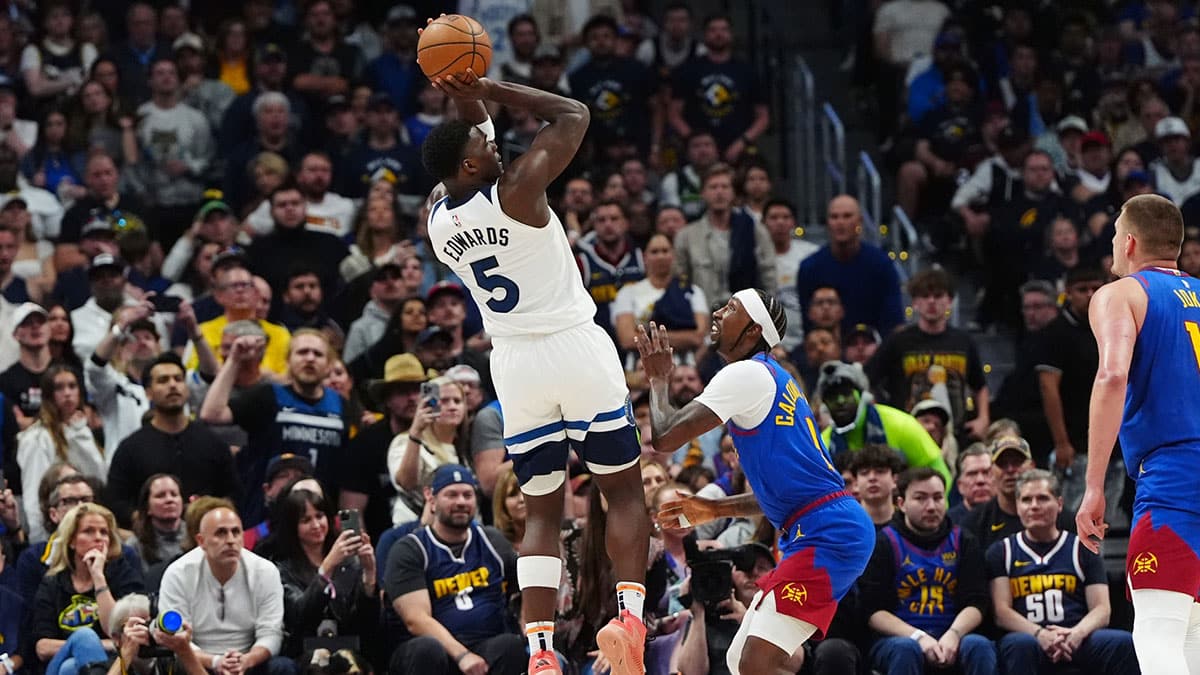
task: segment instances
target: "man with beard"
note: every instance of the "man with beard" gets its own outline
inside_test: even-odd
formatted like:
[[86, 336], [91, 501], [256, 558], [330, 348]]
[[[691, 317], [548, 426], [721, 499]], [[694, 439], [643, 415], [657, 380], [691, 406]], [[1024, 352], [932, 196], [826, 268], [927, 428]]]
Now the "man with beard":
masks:
[[948, 483], [950, 474], [938, 446], [915, 418], [901, 410], [881, 404], [877, 404], [869, 390], [869, 383], [861, 369], [840, 361], [830, 361], [821, 366], [814, 396], [829, 409], [833, 424], [822, 432], [822, 438], [831, 455], [835, 456], [843, 452], [861, 450], [868, 444], [881, 444], [899, 451], [910, 468], [925, 467], [934, 468]]
[[653, 449], [662, 452], [725, 423], [736, 441], [740, 464], [752, 493], [716, 499], [686, 496], [662, 504], [657, 519], [662, 528], [688, 527], [719, 519], [763, 515], [774, 528], [784, 530], [779, 543], [783, 558], [776, 570], [757, 581], [759, 587], [725, 657], [730, 673], [779, 673], [809, 638], [824, 636], [840, 602], [866, 565], [873, 533], [870, 519], [848, 492], [817, 434], [814, 415], [793, 377], [769, 354], [786, 332], [785, 310], [773, 294], [757, 289], [738, 290], [725, 306], [714, 313], [711, 339], [718, 354], [728, 362], [700, 396], [678, 410], [670, 402], [670, 378], [675, 365], [665, 330], [653, 323], [639, 329], [637, 344], [650, 388]]
[[879, 532], [869, 565], [860, 580], [861, 602], [868, 625], [878, 636], [868, 656], [875, 670], [887, 673], [919, 673], [957, 665], [967, 675], [996, 673], [996, 652], [990, 640], [970, 633], [981, 624], [989, 596], [983, 568], [983, 552], [975, 538], [946, 519], [945, 479], [930, 468], [914, 468], [903, 473], [898, 480], [900, 514]]
[[475, 477], [465, 466], [452, 464], [440, 466], [433, 474], [430, 489], [434, 522], [396, 541], [389, 554], [384, 587], [388, 599], [414, 637], [402, 644], [391, 656], [389, 673], [421, 672], [436, 675], [489, 672], [495, 675], [517, 675], [526, 669], [526, 647], [523, 638], [507, 631], [512, 619], [508, 614], [505, 585], [516, 587], [516, 553], [502, 534], [494, 528], [473, 523], [477, 511]]
[[[114, 327], [113, 322], [116, 311], [123, 306], [138, 306], [142, 304], [126, 293], [125, 263], [114, 255], [107, 253], [101, 253], [93, 258], [88, 269], [88, 277], [92, 297], [80, 307], [71, 312], [71, 321], [74, 331], [72, 347], [80, 360], [86, 362], [92, 355], [106, 333], [110, 333]], [[160, 341], [165, 332], [162, 319], [151, 310], [140, 317], [152, 322], [157, 337]]]
[[589, 19], [582, 29], [583, 40], [590, 54], [590, 60], [570, 74], [569, 83], [572, 95], [588, 105], [591, 110], [592, 123], [589, 128], [589, 137], [598, 158], [619, 159], [630, 143], [636, 147], [636, 156], [647, 156], [652, 143], [657, 146], [661, 137], [663, 124], [661, 111], [653, 105], [656, 83], [651, 70], [633, 58], [620, 56], [617, 52], [618, 25], [614, 19], [604, 14]]
[[344, 332], [322, 309], [324, 295], [317, 272], [309, 265], [297, 264], [289, 273], [286, 285], [281, 296], [282, 306], [278, 319], [288, 331], [293, 331], [306, 327], [324, 331], [338, 342], [344, 343]]
[[419, 360], [411, 354], [398, 354], [389, 358], [384, 366], [384, 378], [370, 382], [369, 393], [375, 403], [385, 413], [385, 418], [365, 428], [350, 442], [341, 482], [342, 490], [339, 500], [341, 509], [358, 509], [363, 515], [364, 525], [372, 540], [378, 542], [380, 535], [392, 525], [391, 502], [395, 495], [387, 469], [387, 453], [392, 439], [397, 435], [408, 430], [418, 407], [420, 384], [428, 380], [427, 373]]
[[106, 501], [122, 527], [128, 527], [143, 484], [150, 476], [163, 473], [173, 474], [180, 479], [181, 497], [186, 504], [194, 494], [234, 498], [238, 491], [236, 471], [233, 456], [226, 445], [206, 425], [192, 422], [187, 412], [188, 388], [182, 362], [175, 353], [165, 352], [145, 366], [143, 381], [152, 409], [149, 422], [123, 440], [113, 455], [106, 487]]
[[[248, 336], [238, 338], [212, 384], [200, 411], [200, 419], [211, 424], [237, 424], [247, 431], [248, 443], [236, 456], [240, 482], [247, 486], [262, 485], [269, 459], [288, 452], [308, 458], [315, 468], [315, 476], [325, 488], [327, 497], [336, 498], [339, 473], [336, 464], [357, 423], [340, 394], [322, 384], [330, 372], [332, 351], [325, 335], [317, 330], [305, 328], [293, 334], [288, 351], [287, 384], [263, 383], [241, 392], [231, 400], [231, 393], [240, 363], [258, 357], [257, 348], [260, 338]], [[248, 522], [259, 522], [264, 516], [262, 492], [248, 489], [242, 497], [239, 510]]]

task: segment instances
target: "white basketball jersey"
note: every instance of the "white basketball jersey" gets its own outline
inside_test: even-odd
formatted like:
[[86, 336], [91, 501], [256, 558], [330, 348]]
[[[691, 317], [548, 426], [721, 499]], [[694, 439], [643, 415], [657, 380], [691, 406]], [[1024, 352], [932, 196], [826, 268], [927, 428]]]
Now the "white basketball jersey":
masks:
[[428, 233], [437, 257], [462, 279], [480, 309], [486, 331], [494, 337], [553, 333], [593, 320], [597, 307], [584, 288], [578, 266], [558, 217], [551, 210], [550, 221], [544, 228], [532, 227], [510, 218], [501, 209], [496, 185], [489, 185], [455, 204], [448, 196], [437, 202], [430, 211]]

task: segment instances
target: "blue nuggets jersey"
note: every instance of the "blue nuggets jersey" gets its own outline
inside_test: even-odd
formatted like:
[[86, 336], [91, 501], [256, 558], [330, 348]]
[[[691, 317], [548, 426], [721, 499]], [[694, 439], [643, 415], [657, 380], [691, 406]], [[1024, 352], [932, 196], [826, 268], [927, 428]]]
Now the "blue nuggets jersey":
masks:
[[767, 519], [777, 528], [782, 528], [792, 514], [806, 505], [844, 489], [844, 480], [832, 464], [821, 440], [813, 414], [795, 379], [773, 359], [763, 352], [751, 359], [766, 365], [775, 381], [775, 400], [766, 418], [754, 429], [741, 429], [731, 420], [727, 423], [745, 475]]
[[1200, 462], [1200, 367], [1200, 281], [1174, 269], [1153, 268], [1131, 275], [1140, 282], [1147, 295], [1146, 315], [1137, 339], [1129, 372], [1123, 420], [1119, 437], [1127, 470], [1136, 481], [1152, 467], [1143, 465], [1156, 450], [1167, 450], [1154, 455], [1154, 461], [1162, 470], [1192, 472]]
[[1062, 531], [1057, 542], [1045, 555], [1039, 556], [1029, 545], [1023, 532], [1013, 535], [1001, 541], [1004, 557], [1004, 568], [1009, 579], [1013, 610], [1034, 623], [1044, 626], [1057, 625], [1069, 628], [1075, 626], [1087, 613], [1085, 564], [1085, 557], [1097, 555], [1085, 549], [1074, 534]]
[[611, 312], [611, 305], [620, 289], [627, 284], [636, 282], [645, 278], [645, 266], [642, 251], [630, 242], [626, 253], [615, 266], [603, 259], [595, 250], [595, 231], [580, 237], [576, 244], [579, 255], [584, 284], [596, 305], [597, 309], [595, 321], [611, 335], [615, 335], [615, 327], [612, 323]]
[[506, 632], [505, 614], [507, 610], [504, 584], [505, 572], [503, 560], [493, 547], [481, 526], [472, 523], [467, 540], [459, 556], [455, 556], [450, 548], [435, 538], [429, 525], [408, 535], [419, 543], [425, 555], [425, 576], [431, 604], [431, 615], [461, 642], [468, 644]]
[[949, 534], [936, 550], [924, 550], [905, 540], [893, 526], [889, 525], [882, 530], [891, 543], [895, 565], [895, 588], [897, 597], [896, 616], [910, 624], [935, 636], [941, 636], [952, 623], [957, 613], [955, 600], [959, 578], [958, 570], [961, 533], [959, 526], [953, 526]]

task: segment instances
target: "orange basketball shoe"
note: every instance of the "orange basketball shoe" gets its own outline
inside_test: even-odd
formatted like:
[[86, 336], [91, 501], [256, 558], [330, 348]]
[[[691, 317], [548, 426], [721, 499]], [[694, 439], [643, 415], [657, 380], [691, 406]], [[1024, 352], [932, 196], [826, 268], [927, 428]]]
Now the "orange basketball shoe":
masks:
[[548, 650], [541, 650], [531, 655], [528, 667], [527, 675], [563, 675], [557, 658], [553, 652]]
[[612, 675], [645, 675], [643, 653], [647, 630], [643, 622], [625, 609], [597, 633], [597, 641], [599, 649], [610, 662]]

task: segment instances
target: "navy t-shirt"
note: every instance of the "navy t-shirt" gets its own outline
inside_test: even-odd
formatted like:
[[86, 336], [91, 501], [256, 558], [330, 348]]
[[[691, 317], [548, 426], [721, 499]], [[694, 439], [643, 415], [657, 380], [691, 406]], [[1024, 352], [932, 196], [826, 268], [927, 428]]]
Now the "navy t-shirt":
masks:
[[766, 102], [757, 77], [751, 64], [735, 59], [722, 63], [714, 63], [707, 57], [697, 57], [676, 68], [672, 83], [673, 96], [684, 101], [684, 118], [694, 132], [704, 130], [713, 133], [720, 147], [725, 148], [740, 137], [753, 122], [755, 105]]

